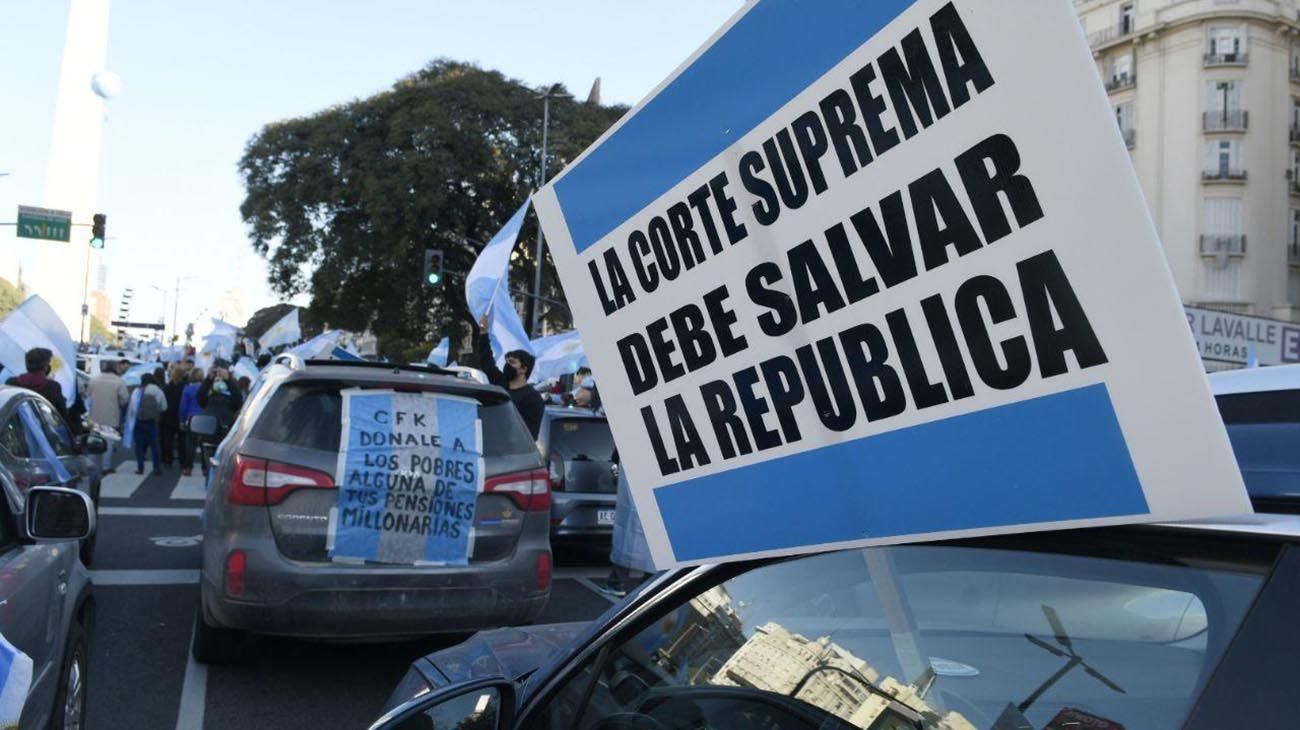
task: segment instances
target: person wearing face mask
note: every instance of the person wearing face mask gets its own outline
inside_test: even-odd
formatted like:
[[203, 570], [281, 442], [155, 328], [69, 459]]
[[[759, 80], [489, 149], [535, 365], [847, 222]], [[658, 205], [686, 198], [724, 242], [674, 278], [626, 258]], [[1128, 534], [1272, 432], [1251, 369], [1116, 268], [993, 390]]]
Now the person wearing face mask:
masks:
[[539, 432], [545, 406], [542, 396], [528, 382], [535, 363], [534, 355], [524, 350], [514, 350], [506, 353], [504, 368], [497, 369], [487, 331], [485, 318], [480, 327], [479, 360], [480, 369], [487, 375], [491, 383], [505, 389], [535, 440]]
[[197, 394], [197, 400], [204, 414], [215, 416], [222, 432], [230, 428], [243, 402], [243, 398], [233, 377], [223, 364], [212, 368]]

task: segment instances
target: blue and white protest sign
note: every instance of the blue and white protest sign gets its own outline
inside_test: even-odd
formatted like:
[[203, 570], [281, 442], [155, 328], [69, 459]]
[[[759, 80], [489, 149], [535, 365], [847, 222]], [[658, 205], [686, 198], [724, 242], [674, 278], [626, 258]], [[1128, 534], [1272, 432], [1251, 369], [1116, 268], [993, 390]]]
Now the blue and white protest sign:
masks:
[[334, 560], [410, 564], [467, 565], [473, 550], [477, 497], [483, 488], [482, 436], [476, 400], [454, 396], [357, 389], [343, 390], [342, 431], [337, 470], [338, 506], [331, 516], [329, 548]]
[[33, 663], [30, 657], [9, 642], [4, 636], [0, 634], [0, 728], [18, 728], [32, 682]]
[[1251, 510], [1133, 169], [1071, 2], [1032, 0], [821, 0], [751, 0], [695, 54], [538, 194], [534, 201], [602, 394], [655, 560], [659, 566], [914, 540], [1237, 514]]
[[75, 377], [73, 369], [76, 363], [76, 346], [63, 323], [51, 306], [36, 294], [27, 299], [0, 321], [0, 364], [13, 373], [26, 373], [25, 354], [28, 350], [41, 347], [51, 350], [54, 356], [51, 365], [50, 378], [59, 383], [66, 401], [71, 405], [75, 396]]

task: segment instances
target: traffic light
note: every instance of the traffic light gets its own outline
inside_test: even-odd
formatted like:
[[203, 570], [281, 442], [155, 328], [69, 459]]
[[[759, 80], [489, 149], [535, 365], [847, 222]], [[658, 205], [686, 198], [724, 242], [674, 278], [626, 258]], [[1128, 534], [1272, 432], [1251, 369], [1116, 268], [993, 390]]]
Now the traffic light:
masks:
[[440, 249], [426, 249], [424, 256], [424, 278], [426, 283], [430, 286], [437, 286], [441, 284], [444, 275], [443, 268], [443, 258], [444, 252]]
[[92, 218], [92, 237], [90, 241], [91, 248], [98, 249], [102, 249], [105, 247], [106, 233], [106, 215], [99, 213], [95, 213]]

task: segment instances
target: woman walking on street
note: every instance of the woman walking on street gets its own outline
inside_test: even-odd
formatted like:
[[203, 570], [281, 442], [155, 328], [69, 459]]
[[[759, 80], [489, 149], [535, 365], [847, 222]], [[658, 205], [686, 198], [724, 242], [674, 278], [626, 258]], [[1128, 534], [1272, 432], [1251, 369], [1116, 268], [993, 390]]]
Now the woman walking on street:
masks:
[[167, 407], [162, 416], [161, 423], [162, 464], [169, 468], [178, 460], [182, 445], [179, 429], [179, 420], [180, 402], [185, 383], [185, 367], [179, 363], [173, 363], [168, 370], [167, 382], [163, 389], [167, 402]]
[[178, 413], [180, 453], [180, 465], [184, 476], [191, 476], [197, 444], [189, 429], [190, 417], [199, 414], [202, 410], [198, 400], [198, 394], [204, 380], [204, 372], [201, 368], [195, 367], [188, 372], [188, 381], [182, 389]]
[[159, 421], [167, 406], [165, 394], [159, 386], [154, 383], [155, 377], [153, 373], [145, 373], [141, 378], [141, 396], [134, 425], [133, 434], [137, 465], [137, 474], [143, 474], [145, 451], [149, 448], [154, 475], [161, 475], [159, 435]]

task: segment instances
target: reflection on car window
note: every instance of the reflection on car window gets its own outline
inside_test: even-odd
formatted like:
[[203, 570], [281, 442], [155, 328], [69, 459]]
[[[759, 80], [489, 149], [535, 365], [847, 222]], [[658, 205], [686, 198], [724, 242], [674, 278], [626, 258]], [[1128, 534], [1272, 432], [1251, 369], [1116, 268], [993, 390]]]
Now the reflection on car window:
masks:
[[1179, 728], [1212, 667], [1240, 623], [1262, 579], [1261, 575], [1086, 557], [955, 546], [909, 546], [822, 554], [760, 567], [699, 594], [609, 653], [597, 671], [591, 693], [566, 687], [553, 700], [545, 721], [596, 729], [610, 717], [649, 716], [646, 727], [915, 728], [950, 730], [1025, 728], [1036, 730], [1081, 727]]
[[75, 450], [71, 433], [67, 425], [48, 403], [33, 401], [39, 414], [41, 424], [57, 456], [63, 457], [75, 455]]
[[26, 435], [20, 418], [15, 411], [5, 422], [0, 430], [0, 444], [10, 457], [18, 459], [30, 458], [30, 454], [28, 450]]

